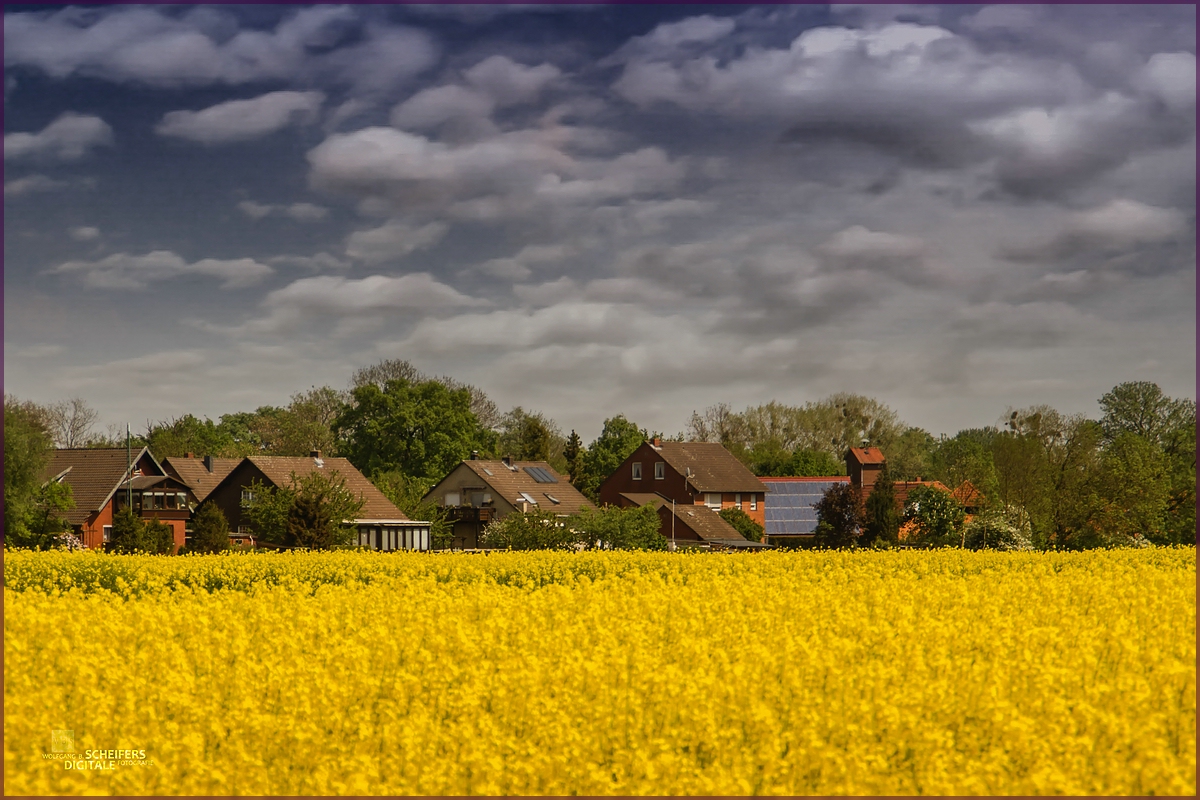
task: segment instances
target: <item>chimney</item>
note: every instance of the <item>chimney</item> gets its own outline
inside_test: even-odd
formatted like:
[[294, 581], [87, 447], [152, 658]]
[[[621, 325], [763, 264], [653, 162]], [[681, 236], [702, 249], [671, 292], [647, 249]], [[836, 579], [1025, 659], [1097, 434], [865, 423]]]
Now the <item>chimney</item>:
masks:
[[661, 448], [661, 437], [655, 436], [652, 441], [652, 446], [656, 448]]
[[204, 456], [203, 461], [204, 465], [208, 472], [211, 473], [213, 472], [213, 456]]
[[321, 451], [315, 449], [310, 451], [310, 457], [316, 459], [321, 458]]
[[505, 465], [507, 467], [511, 469], [512, 467], [512, 455], [505, 455], [502, 459], [502, 461]]
[[192, 452], [186, 452], [184, 457], [188, 459], [192, 459], [195, 458], [195, 454]]
[[478, 450], [472, 450], [470, 456], [470, 460], [479, 460], [479, 455], [480, 455]]

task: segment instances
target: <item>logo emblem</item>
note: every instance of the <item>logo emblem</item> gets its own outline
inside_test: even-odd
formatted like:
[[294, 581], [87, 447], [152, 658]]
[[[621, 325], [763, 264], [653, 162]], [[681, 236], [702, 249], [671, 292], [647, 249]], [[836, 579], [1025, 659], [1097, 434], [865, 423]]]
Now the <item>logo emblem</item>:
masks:
[[75, 752], [73, 737], [73, 730], [52, 730], [52, 751], [58, 753], [70, 753]]

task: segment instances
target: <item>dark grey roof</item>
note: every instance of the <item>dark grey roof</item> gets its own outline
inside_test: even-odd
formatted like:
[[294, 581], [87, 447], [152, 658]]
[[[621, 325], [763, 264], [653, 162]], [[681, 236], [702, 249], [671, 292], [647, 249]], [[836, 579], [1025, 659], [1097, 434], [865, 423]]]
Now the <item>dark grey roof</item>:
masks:
[[785, 478], [781, 479], [765, 478], [760, 479], [770, 489], [765, 498], [765, 532], [767, 536], [794, 535], [810, 535], [816, 531], [817, 514], [813, 506], [831, 486], [848, 482], [849, 478], [843, 475], [816, 478]]

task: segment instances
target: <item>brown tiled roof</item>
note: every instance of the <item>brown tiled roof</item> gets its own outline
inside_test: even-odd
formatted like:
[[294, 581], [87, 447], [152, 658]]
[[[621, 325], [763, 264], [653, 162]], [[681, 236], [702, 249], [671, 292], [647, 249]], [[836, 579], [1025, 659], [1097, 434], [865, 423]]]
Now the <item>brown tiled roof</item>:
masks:
[[638, 506], [643, 506], [649, 504], [659, 505], [664, 504], [670, 505], [670, 501], [661, 495], [656, 493], [620, 493], [620, 497], [624, 498]]
[[192, 490], [198, 501], [203, 501], [208, 495], [243, 459], [237, 458], [212, 458], [213, 471], [209, 472], [203, 458], [187, 457], [170, 457], [163, 459], [163, 466], [173, 473]]
[[[121, 486], [126, 474], [128, 454], [126, 448], [83, 448], [79, 449], [59, 449], [54, 452], [49, 464], [40, 477], [44, 481], [63, 475], [62, 482], [71, 487], [75, 505], [73, 509], [64, 513], [64, 518], [72, 524], [82, 524], [91, 513], [103, 508], [115, 490]], [[144, 447], [132, 453], [132, 463], [136, 466], [146, 456], [160, 475], [164, 472]]]
[[[508, 502], [518, 506], [524, 500], [519, 493], [524, 492], [535, 498], [540, 509], [562, 515], [575, 514], [585, 507], [595, 507], [569, 481], [553, 470], [546, 461], [512, 461], [516, 471], [511, 470], [502, 460], [468, 460], [462, 462], [493, 490]], [[540, 468], [557, 479], [556, 483], [539, 483], [526, 471], [526, 467]], [[556, 504], [546, 496], [551, 496], [561, 502]]]
[[690, 468], [691, 474], [688, 482], [700, 492], [766, 492], [761, 480], [719, 443], [697, 442], [676, 442], [662, 441], [656, 450], [669, 465], [681, 475], [687, 475]]
[[[716, 512], [704, 505], [675, 505], [675, 516], [693, 530], [702, 540], [711, 542], [734, 541], [748, 541]], [[664, 504], [668, 509], [670, 504]]]
[[246, 459], [252, 463], [275, 485], [288, 485], [292, 473], [301, 478], [318, 469], [326, 473], [337, 472], [340, 477], [345, 479], [347, 489], [364, 500], [364, 505], [358, 516], [358, 520], [365, 521], [395, 520], [404, 521], [409, 519], [345, 458], [335, 457], [321, 457], [321, 467], [313, 457], [254, 456]]
[[965, 507], [975, 507], [981, 505], [983, 501], [983, 496], [975, 486], [967, 479], [955, 489], [953, 490], [952, 495]]
[[899, 481], [894, 483], [894, 490], [896, 501], [899, 507], [903, 508], [907, 501], [910, 492], [921, 486], [932, 486], [941, 490], [949, 494], [953, 494], [949, 488], [939, 481]]
[[872, 447], [866, 448], [851, 448], [850, 453], [855, 460], [861, 465], [873, 465], [885, 463], [886, 459], [883, 453], [879, 448]]

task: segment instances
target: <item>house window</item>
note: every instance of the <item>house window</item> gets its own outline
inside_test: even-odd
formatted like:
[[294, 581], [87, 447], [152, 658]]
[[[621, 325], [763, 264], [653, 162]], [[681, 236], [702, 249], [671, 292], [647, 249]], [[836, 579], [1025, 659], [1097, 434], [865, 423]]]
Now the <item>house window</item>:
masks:
[[742, 498], [741, 500], [742, 495], [738, 492], [735, 496], [735, 507], [741, 510], [742, 506]]
[[241, 501], [243, 505], [248, 504], [253, 504], [256, 500], [256, 493], [247, 489], [243, 489], [241, 493]]
[[461, 498], [459, 492], [451, 492], [446, 494], [444, 499], [446, 507], [455, 507], [460, 505]]
[[528, 503], [533, 505], [537, 505], [537, 500], [531, 495], [525, 492], [520, 492], [521, 497]]
[[656, 462], [654, 469], [654, 476], [656, 480], [665, 480], [665, 462]]
[[632, 480], [642, 480], [642, 466], [641, 462], [632, 462]]
[[751, 494], [751, 498], [750, 503], [751, 511], [756, 511], [758, 504], [758, 494]]
[[189, 508], [189, 505], [186, 493], [177, 493], [177, 502], [178, 508], [186, 510]]
[[721, 508], [721, 493], [707, 493], [705, 496], [705, 505], [713, 510], [719, 511]]
[[112, 525], [105, 525], [102, 529], [103, 541], [107, 543], [111, 541], [112, 533]]
[[165, 508], [171, 510], [176, 510], [176, 503], [177, 495], [174, 493], [167, 493], [164, 498], [165, 502]]

